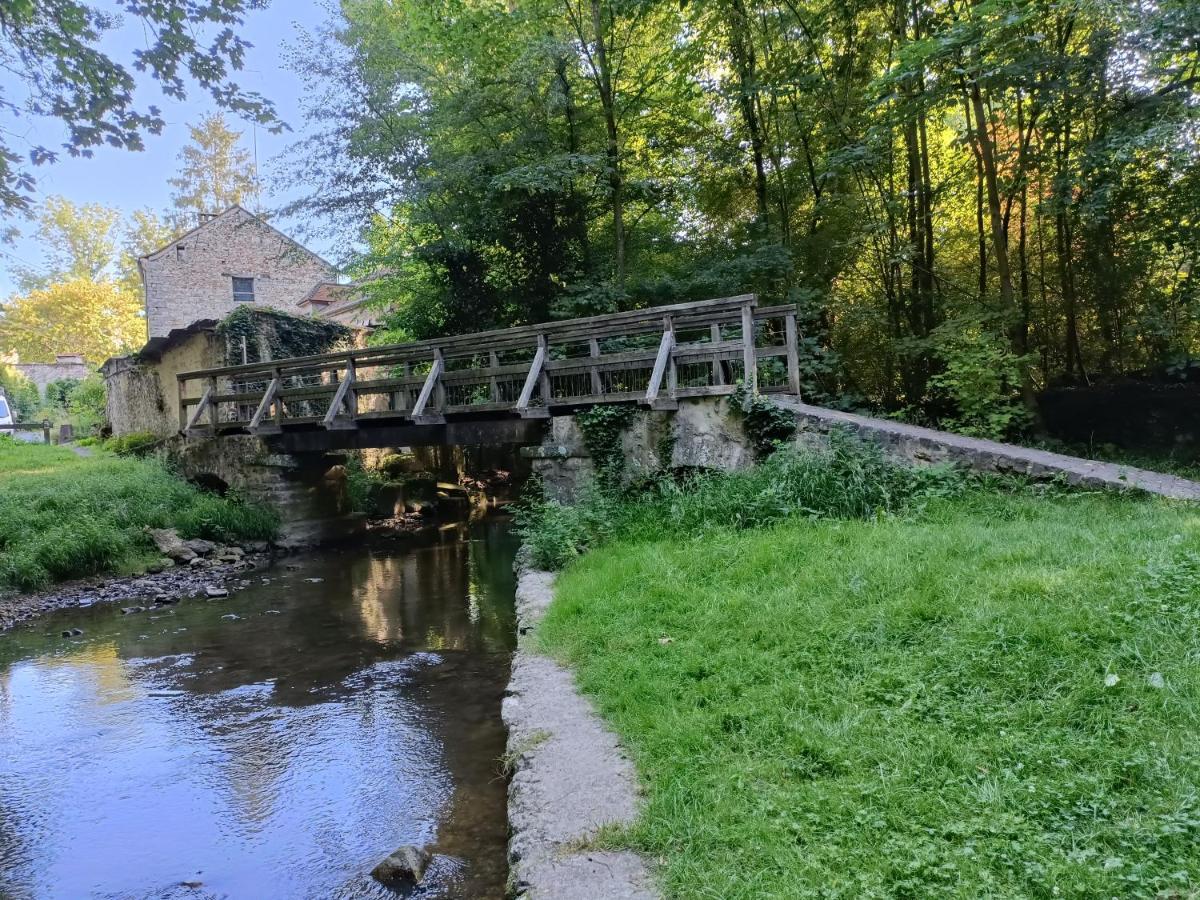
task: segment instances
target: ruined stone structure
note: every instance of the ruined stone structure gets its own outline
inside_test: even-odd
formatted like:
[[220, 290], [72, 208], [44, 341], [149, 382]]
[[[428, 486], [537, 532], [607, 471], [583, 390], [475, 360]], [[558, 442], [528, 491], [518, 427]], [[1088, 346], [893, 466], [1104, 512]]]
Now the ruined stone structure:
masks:
[[319, 285], [336, 282], [338, 273], [335, 267], [238, 205], [210, 218], [164, 247], [137, 260], [143, 283], [149, 338], [166, 337], [172, 330], [185, 328], [201, 320], [219, 320], [241, 306], [251, 304], [296, 314], [304, 312], [300, 305]]
[[54, 363], [20, 363], [13, 366], [36, 386], [40, 398], [45, 400], [47, 387], [50, 383], [67, 379], [82, 380], [91, 374], [91, 370], [84, 362], [82, 356], [75, 354], [58, 354]]

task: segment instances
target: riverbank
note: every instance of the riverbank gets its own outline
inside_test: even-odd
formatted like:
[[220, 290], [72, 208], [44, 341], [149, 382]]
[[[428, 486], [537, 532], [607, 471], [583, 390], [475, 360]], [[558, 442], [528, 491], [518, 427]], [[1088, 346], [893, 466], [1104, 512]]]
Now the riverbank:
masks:
[[101, 451], [85, 458], [64, 447], [24, 444], [0, 437], [0, 591], [43, 591], [55, 583], [91, 576], [130, 576], [168, 566], [149, 531], [153, 529], [175, 529], [184, 539], [199, 539], [225, 544], [270, 540], [275, 535], [279, 518], [270, 510], [238, 499], [205, 492], [179, 478], [156, 461], [120, 457]]
[[1193, 504], [1127, 496], [1038, 490], [1008, 482], [886, 470], [854, 451], [840, 463], [782, 459], [747, 473], [609, 506], [591, 499], [578, 511], [555, 510], [533, 523], [542, 555], [566, 564], [535, 640], [542, 651], [565, 663], [634, 758], [647, 797], [636, 824], [609, 843], [660, 861], [659, 882], [670, 898], [724, 897], [999, 895], [1156, 896], [1190, 893], [1200, 882], [1200, 823], [1193, 796], [1200, 768], [1200, 673], [1191, 662], [1200, 633], [1200, 510]]
[[514, 897], [544, 900], [653, 900], [657, 897], [646, 861], [629, 850], [607, 850], [595, 844], [604, 831], [634, 825], [640, 805], [636, 773], [618, 741], [576, 689], [571, 672], [537, 650], [531, 635], [553, 599], [554, 574], [530, 568], [523, 561], [519, 566], [516, 592], [517, 646], [502, 711], [507, 734], [506, 764], [511, 774], [508, 793], [510, 884]]

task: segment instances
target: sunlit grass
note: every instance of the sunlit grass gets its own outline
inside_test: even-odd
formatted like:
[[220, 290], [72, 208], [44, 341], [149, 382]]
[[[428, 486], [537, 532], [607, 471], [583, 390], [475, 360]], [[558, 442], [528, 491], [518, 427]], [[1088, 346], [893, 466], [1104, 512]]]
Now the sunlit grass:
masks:
[[659, 540], [617, 537], [567, 566], [539, 636], [548, 649], [573, 663], [580, 683], [631, 748], [647, 791], [644, 814], [626, 840], [655, 859], [669, 896], [696, 898], [890, 897], [1191, 896], [1200, 884], [1200, 511], [1190, 505], [1098, 495], [1040, 496], [973, 490], [932, 501], [917, 515], [868, 521], [792, 520], [757, 530], [716, 530], [692, 538], [665, 524]]
[[222, 539], [270, 537], [277, 525], [274, 515], [262, 508], [205, 493], [180, 479], [155, 461], [118, 458], [102, 452], [84, 459], [66, 448], [20, 443], [0, 438], [0, 588], [33, 589], [61, 579], [101, 573], [137, 571], [158, 555], [144, 529], [148, 527], [176, 527], [185, 537], [202, 536]]

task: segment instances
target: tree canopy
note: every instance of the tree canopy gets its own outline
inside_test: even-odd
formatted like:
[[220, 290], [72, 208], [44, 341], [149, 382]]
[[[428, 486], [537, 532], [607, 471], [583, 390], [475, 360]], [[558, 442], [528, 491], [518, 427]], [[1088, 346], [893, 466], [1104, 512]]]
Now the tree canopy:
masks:
[[[7, 213], [28, 208], [35, 181], [30, 167], [55, 160], [63, 149], [72, 156], [90, 156], [96, 146], [106, 145], [133, 150], [143, 149], [145, 135], [160, 133], [165, 124], [161, 109], [135, 99], [135, 72], [148, 72], [168, 99], [184, 99], [190, 82], [209, 95], [215, 104], [278, 130], [283, 127], [268, 99], [238, 86], [231, 75], [242, 68], [248, 44], [237, 32], [247, 11], [265, 7], [268, 0], [126, 0], [101, 6], [76, 0], [0, 0], [0, 63], [11, 78], [10, 86], [0, 91], [0, 108], [17, 117], [46, 117], [61, 120], [68, 132], [61, 146], [34, 145], [27, 153], [18, 151], [8, 136], [0, 137], [0, 209]], [[124, 61], [104, 51], [106, 36], [129, 20], [141, 24], [146, 41]]]
[[289, 176], [313, 185], [310, 197], [292, 207], [362, 231], [370, 250], [356, 263], [377, 300], [394, 308], [387, 337], [420, 336], [753, 290], [767, 302], [796, 302], [803, 315], [806, 392], [817, 400], [897, 411], [914, 418], [996, 435], [1028, 424], [1034, 393], [1050, 384], [1147, 369], [1183, 371], [1200, 351], [1200, 122], [1200, 6], [1189, 0], [1136, 4], [1113, 0], [805, 0], [678, 3], [665, 0], [529, 0], [508, 4], [466, 0], [346, 0], [335, 29], [299, 56], [315, 134], [296, 149]]

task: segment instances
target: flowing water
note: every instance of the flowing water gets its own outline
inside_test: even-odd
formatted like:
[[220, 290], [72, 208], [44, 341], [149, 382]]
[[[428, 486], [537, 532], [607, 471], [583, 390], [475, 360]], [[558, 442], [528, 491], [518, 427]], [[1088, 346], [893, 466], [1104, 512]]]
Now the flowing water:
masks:
[[[368, 876], [375, 863], [402, 844], [427, 846], [436, 854], [425, 883], [413, 897], [503, 897], [506, 870], [505, 783], [499, 765], [505, 739], [499, 713], [514, 638], [512, 562], [515, 542], [502, 522], [446, 532], [432, 545], [383, 544], [285, 559], [268, 570], [247, 574], [253, 584], [222, 601], [195, 600], [126, 617], [110, 606], [58, 613], [0, 637], [0, 898], [352, 898], [396, 896]], [[74, 626], [86, 633], [69, 641], [59, 634]]]

